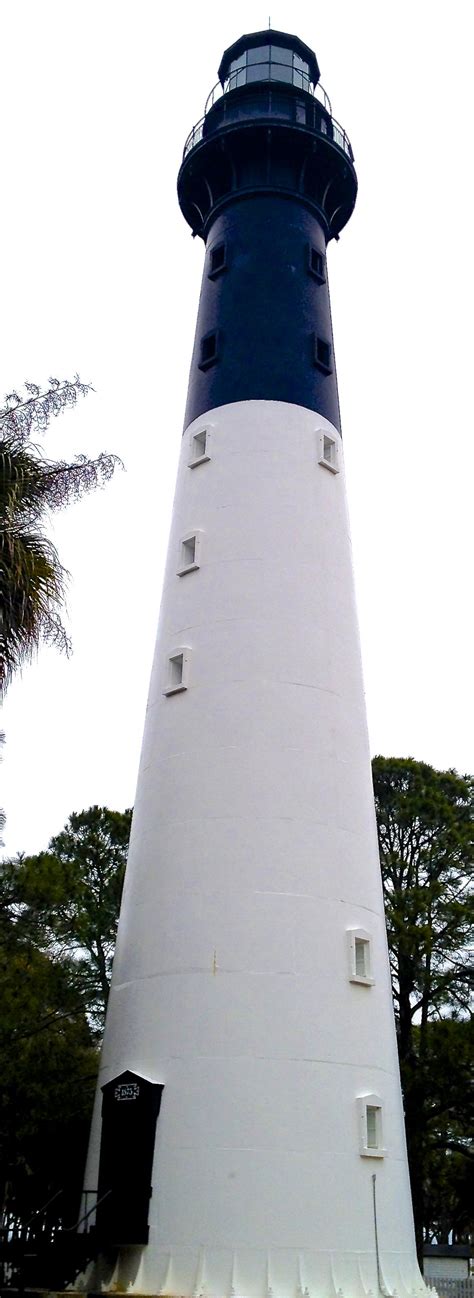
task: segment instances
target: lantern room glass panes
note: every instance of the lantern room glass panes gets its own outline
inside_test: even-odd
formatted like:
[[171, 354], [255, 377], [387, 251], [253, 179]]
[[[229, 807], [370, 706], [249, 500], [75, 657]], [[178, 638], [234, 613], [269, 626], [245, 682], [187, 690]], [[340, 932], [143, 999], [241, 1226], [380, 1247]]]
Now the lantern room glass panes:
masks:
[[247, 58], [246, 81], [248, 83], [255, 81], [266, 80], [270, 78], [270, 46], [256, 47], [247, 51]]
[[309, 68], [307, 63], [296, 54], [293, 54], [293, 84], [302, 89], [308, 89], [309, 85]]
[[232, 90], [252, 82], [271, 80], [285, 82], [309, 92], [311, 87], [308, 63], [293, 51], [282, 46], [267, 45], [255, 47], [246, 51], [231, 63], [225, 90]]
[[230, 90], [246, 84], [247, 53], [245, 52], [231, 63], [229, 71], [229, 76], [226, 88]]
[[280, 46], [273, 45], [269, 47], [272, 62], [282, 65], [292, 66], [294, 59], [297, 57], [290, 49]]
[[293, 81], [293, 60], [296, 57], [291, 50], [276, 46], [271, 46], [271, 79], [285, 82], [291, 84], [300, 84]]

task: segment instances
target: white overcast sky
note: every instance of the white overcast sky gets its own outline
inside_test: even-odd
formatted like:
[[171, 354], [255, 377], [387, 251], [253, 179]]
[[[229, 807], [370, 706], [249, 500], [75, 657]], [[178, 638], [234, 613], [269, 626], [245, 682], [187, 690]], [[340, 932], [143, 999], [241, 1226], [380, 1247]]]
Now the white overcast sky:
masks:
[[72, 376], [76, 370], [97, 389], [78, 408], [57, 420], [44, 441], [48, 454], [115, 451], [127, 466], [105, 489], [54, 519], [54, 537], [69, 573], [68, 622], [75, 652], [69, 661], [44, 648], [8, 690], [3, 725], [7, 735], [1, 785], [7, 815], [6, 851], [42, 851], [70, 814], [94, 803], [121, 809], [133, 802], [204, 250], [178, 212], [175, 182], [186, 133], [200, 117], [224, 48], [244, 32], [268, 26], [295, 32], [316, 51], [334, 113], [350, 134], [359, 177], [359, 196], [354, 218], [328, 254], [347, 477], [372, 752], [414, 756], [440, 767], [472, 770], [472, 7], [467, 0], [343, 0], [161, 6], [156, 0], [1, 0], [2, 245], [0, 395], [30, 380]]

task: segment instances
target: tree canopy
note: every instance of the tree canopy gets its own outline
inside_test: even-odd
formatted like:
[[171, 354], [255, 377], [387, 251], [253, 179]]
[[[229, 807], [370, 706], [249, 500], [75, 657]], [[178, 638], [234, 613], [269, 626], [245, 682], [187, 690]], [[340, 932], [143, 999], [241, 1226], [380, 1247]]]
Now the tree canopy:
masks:
[[59, 1193], [57, 1208], [61, 1219], [69, 1224], [77, 1214], [88, 1131], [98, 1065], [97, 1048], [86, 1017], [84, 1005], [72, 971], [66, 964], [43, 954], [17, 932], [7, 945], [0, 943], [0, 971], [2, 998], [0, 1037], [0, 1205], [8, 1222], [26, 1221], [54, 1194]]
[[108, 480], [120, 462], [116, 456], [103, 453], [94, 460], [78, 454], [72, 462], [49, 460], [31, 437], [45, 433], [51, 419], [76, 403], [79, 396], [85, 396], [92, 389], [77, 376], [71, 381], [49, 380], [49, 387], [44, 391], [32, 383], [24, 384], [28, 395], [24, 398], [16, 392], [9, 393], [0, 414], [0, 667], [0, 690], [5, 691], [15, 671], [32, 657], [41, 642], [52, 643], [65, 652], [69, 651], [70, 643], [61, 618], [67, 574], [61, 563], [56, 549], [46, 532], [49, 511], [57, 510]]
[[7, 881], [20, 909], [22, 927], [28, 929], [39, 949], [73, 963], [75, 981], [81, 988], [89, 1019], [100, 1027], [105, 1019], [119, 911], [131, 824], [131, 809], [121, 813], [102, 807], [95, 806], [70, 816], [63, 831], [51, 839], [47, 850], [35, 856], [24, 856], [4, 864], [4, 887]]
[[474, 1130], [474, 1095], [473, 1091], [474, 1025], [472, 1018], [454, 1019], [444, 1018], [429, 1024], [426, 1056], [423, 1062], [423, 1083], [426, 1100], [424, 1206], [424, 1236], [428, 1243], [468, 1242], [474, 1228], [474, 1153], [472, 1145], [472, 1134]]
[[132, 812], [95, 807], [72, 815], [63, 831], [51, 839], [47, 853], [0, 863], [0, 998], [2, 1007], [0, 1035], [0, 1214], [10, 1231], [29, 1218], [54, 1194], [53, 1218], [69, 1225], [77, 1217], [98, 1063], [98, 1046], [106, 1005]]
[[[469, 959], [468, 942], [473, 920], [472, 887], [474, 781], [451, 770], [442, 772], [415, 760], [375, 758], [373, 764], [374, 790], [400, 1062], [417, 1241], [421, 1253], [423, 1236], [432, 1238], [441, 1210], [435, 1187], [449, 1183], [452, 1200], [456, 1183], [460, 1191], [467, 1180], [461, 1168], [471, 1156], [469, 1119], [472, 1115], [466, 1092], [467, 1057], [472, 1061], [472, 1028], [468, 1019], [471, 1003], [473, 970]], [[452, 1210], [452, 1223], [465, 1221], [464, 1207], [459, 1203]]]

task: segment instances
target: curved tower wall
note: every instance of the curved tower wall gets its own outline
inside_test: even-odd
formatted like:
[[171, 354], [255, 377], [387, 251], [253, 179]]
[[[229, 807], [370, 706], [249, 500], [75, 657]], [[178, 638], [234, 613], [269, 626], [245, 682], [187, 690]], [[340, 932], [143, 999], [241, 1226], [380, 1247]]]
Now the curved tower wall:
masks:
[[[208, 219], [208, 242], [173, 516], [101, 1069], [101, 1086], [128, 1071], [164, 1086], [155, 1144], [147, 1246], [122, 1248], [96, 1278], [140, 1292], [215, 1298], [291, 1298], [424, 1291], [416, 1262], [365, 713], [326, 273], [315, 283], [307, 247], [325, 247], [328, 229], [309, 203], [283, 193], [240, 195]], [[85, 1187], [97, 1185], [100, 1133], [98, 1104]], [[314, 336], [331, 345], [328, 365], [315, 365]], [[226, 263], [215, 276], [208, 258], [223, 241]], [[217, 333], [216, 353], [208, 365], [201, 341]]]
[[[209, 231], [187, 397], [185, 428], [198, 416], [218, 406], [254, 399], [279, 401], [311, 408], [340, 428], [340, 419], [326, 260], [326, 240], [316, 213], [290, 194], [274, 193], [265, 195], [258, 192], [218, 211]], [[217, 363], [200, 369], [202, 340], [217, 333]], [[316, 337], [329, 344], [330, 354], [327, 370], [315, 364]], [[216, 275], [212, 273], [213, 258], [222, 248], [226, 267]], [[322, 274], [316, 278], [310, 267], [315, 254], [321, 258]]]

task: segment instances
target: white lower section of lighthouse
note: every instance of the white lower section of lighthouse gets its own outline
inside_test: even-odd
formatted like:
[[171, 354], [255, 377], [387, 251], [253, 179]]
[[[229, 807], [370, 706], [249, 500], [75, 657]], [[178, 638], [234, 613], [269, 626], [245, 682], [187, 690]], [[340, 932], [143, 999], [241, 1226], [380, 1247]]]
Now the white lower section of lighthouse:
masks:
[[[190, 426], [184, 435], [103, 1055], [101, 1085], [128, 1069], [164, 1086], [155, 1144], [147, 1247], [123, 1249], [105, 1281], [137, 1292], [215, 1298], [291, 1298], [413, 1293], [424, 1288], [416, 1262], [375, 822], [340, 438], [336, 429], [309, 409], [276, 402], [250, 401], [216, 408]], [[98, 1104], [85, 1187], [96, 1187], [101, 1120]]]

